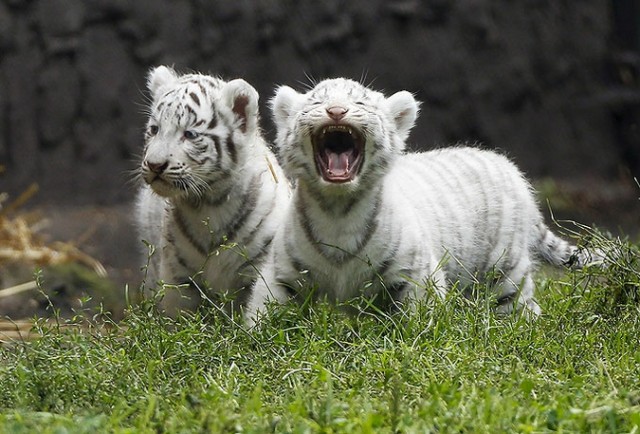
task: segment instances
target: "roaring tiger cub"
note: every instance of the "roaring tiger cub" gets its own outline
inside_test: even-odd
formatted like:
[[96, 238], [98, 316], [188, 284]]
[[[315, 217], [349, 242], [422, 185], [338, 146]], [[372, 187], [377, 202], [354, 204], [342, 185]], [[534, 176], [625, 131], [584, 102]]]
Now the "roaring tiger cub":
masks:
[[234, 306], [243, 306], [254, 277], [254, 269], [264, 258], [290, 193], [290, 187], [262, 137], [258, 125], [258, 95], [255, 89], [242, 79], [227, 82], [207, 75], [195, 74], [178, 75], [172, 68], [160, 66], [150, 71], [148, 81], [151, 101], [140, 173], [146, 183], [139, 192], [137, 203], [137, 221], [141, 237], [157, 249], [147, 268], [147, 285], [154, 286], [159, 281], [169, 285], [181, 285], [182, 290], [167, 290], [161, 306], [172, 316], [180, 310], [193, 310], [201, 300], [196, 286], [208, 290], [207, 296], [226, 295], [235, 300]]
[[348, 79], [339, 78], [322, 81], [304, 95], [286, 86], [279, 87], [271, 104], [277, 130], [277, 144], [285, 173], [296, 182], [292, 201], [276, 234], [261, 278], [256, 283], [249, 304], [250, 323], [268, 298], [282, 302], [293, 295], [304, 296], [310, 291], [338, 302], [363, 295], [387, 306], [425, 297], [427, 286], [432, 285], [443, 295], [456, 281], [465, 286], [490, 276], [495, 284], [497, 311], [506, 313], [523, 309], [530, 317], [539, 314], [540, 308], [533, 298], [534, 284], [532, 277], [536, 255], [556, 265], [580, 264], [586, 259], [580, 251], [555, 235], [545, 226], [529, 184], [514, 164], [498, 153], [470, 147], [457, 147], [420, 153], [405, 153], [405, 142], [417, 116], [419, 106], [410, 92], [402, 91], [389, 97]]

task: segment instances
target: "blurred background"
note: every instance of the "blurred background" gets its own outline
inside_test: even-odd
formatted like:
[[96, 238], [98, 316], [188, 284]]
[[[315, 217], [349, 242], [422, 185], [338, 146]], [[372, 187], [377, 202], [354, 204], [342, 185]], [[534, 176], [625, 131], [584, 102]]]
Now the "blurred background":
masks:
[[[613, 234], [637, 237], [640, 226], [639, 191], [634, 179], [640, 175], [640, 0], [349, 0], [2, 0], [0, 7], [0, 188], [5, 247], [17, 230], [11, 225], [22, 215], [36, 245], [63, 241], [67, 249], [77, 249], [104, 266], [113, 290], [122, 295], [124, 284], [138, 285], [141, 245], [131, 223], [131, 204], [137, 185], [131, 181], [142, 148], [146, 75], [150, 67], [164, 63], [184, 72], [197, 71], [229, 78], [243, 77], [256, 87], [261, 96], [262, 125], [268, 139], [275, 135], [265, 104], [279, 83], [302, 89], [313, 79], [341, 76], [357, 79], [389, 94], [405, 88], [423, 102], [421, 114], [409, 140], [412, 149], [421, 150], [462, 141], [479, 142], [485, 147], [504, 150], [534, 180], [543, 204], [548, 199], [556, 217], [570, 218], [610, 230]], [[0, 290], [32, 279], [33, 268], [0, 256]], [[23, 298], [0, 297], [0, 314], [22, 315], [28, 304]], [[58, 292], [69, 292], [69, 278], [63, 277]], [[45, 282], [54, 282], [62, 272], [54, 272]], [[43, 299], [29, 305], [47, 307]], [[97, 285], [81, 283], [82, 291]]]

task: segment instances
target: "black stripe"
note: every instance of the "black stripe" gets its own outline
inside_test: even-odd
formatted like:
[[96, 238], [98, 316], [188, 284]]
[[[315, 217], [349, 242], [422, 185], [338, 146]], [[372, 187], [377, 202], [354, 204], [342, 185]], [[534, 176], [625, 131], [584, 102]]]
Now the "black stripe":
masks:
[[214, 144], [216, 151], [216, 167], [218, 170], [221, 166], [222, 162], [222, 151], [221, 147], [220, 140], [217, 136], [212, 136], [214, 143]]
[[[523, 259], [523, 255], [519, 255], [517, 258], [513, 256], [512, 251], [507, 253], [506, 257], [505, 257], [503, 265], [499, 268], [499, 272], [505, 276], [510, 276], [512, 272], [515, 268]], [[479, 270], [484, 271], [485, 270]]]
[[201, 91], [206, 98], [207, 95], [207, 90], [205, 86], [200, 82], [198, 80], [197, 84], [199, 87]]
[[273, 241], [274, 236], [270, 236], [265, 239], [262, 244], [258, 249], [257, 251], [251, 259], [252, 261], [256, 262], [260, 262], [269, 251], [269, 249]]
[[216, 152], [216, 156], [215, 165], [216, 169], [219, 170], [221, 166], [221, 157], [222, 151], [219, 137], [216, 135], [204, 133], [201, 134], [201, 135], [208, 138], [212, 141], [213, 141]]
[[305, 206], [304, 200], [301, 195], [297, 195], [296, 207], [297, 213], [298, 211], [299, 222], [304, 232], [306, 238], [309, 243], [316, 249], [317, 253], [326, 258], [326, 257], [320, 243], [315, 236], [311, 227], [309, 219], [304, 209], [306, 205]]
[[173, 217], [177, 227], [183, 235], [189, 242], [195, 250], [203, 256], [207, 256], [208, 252], [198, 241], [196, 237], [190, 232], [188, 227], [185, 221], [184, 222], [184, 217], [178, 208], [173, 208]]
[[299, 295], [298, 291], [295, 290], [292, 285], [283, 283], [278, 283], [280, 286], [284, 288], [290, 298], [295, 298]]
[[380, 263], [375, 272], [376, 276], [383, 281], [386, 273], [390, 269], [391, 265], [395, 263], [396, 257], [399, 250], [399, 243], [394, 245], [390, 252], [387, 256], [387, 258]]
[[[249, 187], [238, 210], [230, 221], [235, 222], [226, 232], [226, 240], [229, 242], [233, 241], [236, 236], [237, 232], [241, 230], [243, 225], [245, 224], [249, 216], [255, 208], [257, 201], [257, 192], [259, 188], [259, 184], [260, 176], [256, 174], [253, 178]], [[217, 242], [212, 242], [211, 251], [224, 243], [222, 238]]]
[[356, 204], [359, 203], [362, 196], [353, 194], [347, 202], [341, 213], [344, 217], [345, 216], [350, 213]]
[[390, 157], [385, 155], [380, 155], [375, 161], [375, 170], [370, 170], [360, 175], [360, 185], [374, 185], [379, 184], [382, 177], [388, 173], [388, 168], [390, 160]]
[[322, 213], [332, 218], [336, 216], [345, 217], [353, 210], [355, 206], [371, 195], [381, 194], [382, 187], [379, 187], [374, 193], [368, 192], [365, 194], [359, 192], [349, 195], [348, 198], [342, 197], [327, 197], [324, 193], [322, 187], [315, 183], [305, 183], [303, 187], [305, 191], [310, 197], [314, 201], [319, 204], [323, 204], [318, 208]]
[[265, 242], [261, 245], [255, 254], [240, 267], [239, 266], [238, 273], [239, 273], [247, 268], [253, 268], [253, 266], [259, 268], [259, 266], [263, 261], [264, 258], [269, 251], [269, 248], [273, 241], [273, 237], [268, 237]]
[[379, 195], [373, 210], [365, 224], [367, 228], [364, 236], [358, 244], [356, 249], [358, 254], [368, 243], [377, 229], [378, 224], [377, 217], [379, 213], [380, 209], [381, 202], [381, 198]]
[[171, 263], [170, 265], [169, 263], [169, 276], [166, 277], [169, 279], [173, 279], [173, 281], [172, 282], [166, 281], [165, 276], [162, 276], [162, 280], [165, 280], [165, 284], [166, 283], [171, 284], [180, 284], [182, 279], [180, 277], [176, 277], [180, 275], [179, 274], [175, 268], [175, 264]]
[[[489, 260], [490, 253], [494, 250], [501, 224], [493, 221], [493, 215], [495, 214], [497, 220], [502, 212], [502, 208], [497, 207], [495, 202], [490, 202], [491, 196], [487, 192], [486, 188], [491, 179], [486, 175], [492, 172], [487, 169], [487, 165], [485, 160], [474, 155], [474, 159], [472, 163], [466, 155], [457, 154], [461, 157], [452, 162], [458, 167], [461, 167], [460, 173], [467, 174], [469, 178], [464, 180], [467, 184], [476, 186], [479, 188], [483, 204], [480, 215], [473, 220], [477, 225], [474, 230], [479, 239], [488, 241], [488, 250], [481, 255], [481, 262], [477, 262], [477, 270], [484, 273], [490, 265]], [[467, 189], [463, 187], [459, 189], [459, 193], [464, 194]], [[496, 210], [500, 211], [496, 213], [490, 212]], [[468, 199], [470, 204], [472, 199]], [[498, 200], [498, 205], [502, 202]]]
[[194, 102], [199, 106], [200, 106], [200, 100], [198, 96], [194, 93], [192, 91], [189, 95]]
[[297, 257], [292, 254], [295, 250], [291, 243], [291, 240], [285, 240], [285, 248], [282, 253], [286, 255], [289, 263], [293, 269], [300, 273], [307, 271], [311, 271], [310, 266], [305, 265], [304, 261]]
[[[521, 260], [523, 256], [523, 253], [528, 256], [529, 252], [526, 241], [524, 240], [520, 243], [517, 241], [522, 237], [526, 237], [523, 226], [525, 215], [519, 210], [514, 210], [516, 211], [511, 213], [513, 218], [515, 231], [513, 231], [509, 234], [511, 238], [509, 245], [506, 249], [505, 253], [504, 264], [502, 270], [505, 274], [510, 272], [516, 265], [510, 266], [517, 260]], [[517, 257], [513, 256], [517, 247]]]
[[192, 274], [196, 272], [195, 271], [190, 267], [185, 259], [179, 254], [179, 250], [175, 248], [174, 255], [174, 256], [178, 263], [188, 274]]
[[513, 292], [499, 296], [497, 300], [497, 305], [500, 306], [512, 303], [515, 301], [518, 295], [518, 291], [514, 290]]
[[215, 208], [220, 206], [226, 202], [234, 187], [233, 185], [229, 185], [226, 189], [222, 190], [222, 192], [214, 196], [212, 195], [207, 195], [204, 199], [204, 203], [207, 205]]
[[[190, 160], [198, 165], [204, 165], [205, 161], [210, 161], [215, 164], [215, 161], [211, 157], [207, 155], [205, 156], [201, 159], [200, 160], [195, 157], [186, 151], [185, 154], [189, 160]], [[204, 153], [204, 151], [200, 151], [199, 149], [195, 149], [200, 153]]]
[[306, 272], [310, 273], [311, 271], [309, 266], [305, 266], [305, 265], [302, 260], [293, 256], [290, 249], [288, 249], [288, 251], [284, 253], [287, 255], [287, 258], [291, 267], [295, 270], [300, 274], [301, 274], [306, 271]]
[[227, 148], [233, 163], [237, 163], [237, 152], [236, 145], [233, 140], [230, 134], [227, 140]]
[[387, 288], [389, 293], [391, 294], [393, 299], [396, 300], [400, 300], [402, 297], [403, 293], [408, 291], [410, 286], [409, 282], [405, 281], [401, 281], [403, 282], [397, 282], [393, 284], [388, 288]]
[[296, 289], [294, 284], [290, 282], [285, 281], [278, 278], [279, 277], [277, 276], [282, 274], [276, 270], [276, 280], [275, 278], [276, 283], [274, 283], [282, 288], [284, 288], [290, 298], [294, 298], [295, 299], [298, 295], [299, 297], [299, 291]]
[[215, 128], [217, 124], [217, 120], [215, 114], [213, 114], [212, 117], [207, 126], [208, 127], [206, 128], [210, 130]]
[[[290, 297], [295, 297], [298, 295], [298, 291], [295, 288], [294, 283], [287, 281], [282, 278], [283, 273], [277, 266], [278, 261], [276, 261], [275, 278], [276, 284], [285, 289]], [[290, 249], [287, 248], [283, 253], [287, 256], [290, 264], [299, 274], [306, 269], [303, 265], [302, 262], [295, 259], [290, 255]], [[294, 280], [299, 282], [301, 279], [299, 278], [294, 278]], [[302, 279], [305, 283], [307, 279]]]
[[[165, 234], [165, 239], [167, 243], [167, 244], [171, 244], [173, 247], [175, 244], [175, 236], [172, 231], [168, 230], [167, 230]], [[167, 209], [166, 211], [165, 209], [166, 216], [169, 218], [171, 216]], [[159, 247], [161, 246], [156, 246], [157, 249], [161, 248]]]
[[[193, 143], [194, 148], [195, 148], [198, 153], [204, 153], [206, 152], [208, 148], [208, 144], [207, 143], [203, 143], [201, 140], [197, 140], [199, 141]], [[210, 159], [213, 161], [210, 157], [209, 159]]]
[[311, 226], [311, 220], [305, 211], [306, 205], [302, 195], [298, 194], [296, 204], [295, 202], [296, 209], [299, 215], [299, 220], [308, 241], [322, 257], [340, 267], [344, 266], [346, 263], [356, 257], [361, 250], [366, 246], [377, 229], [377, 217], [380, 210], [381, 196], [378, 196], [374, 207], [365, 224], [366, 231], [359, 241], [354, 252], [348, 252], [339, 249], [335, 246], [329, 245], [316, 237]]
[[[269, 217], [276, 207], [277, 195], [273, 194], [271, 202], [268, 209], [264, 215], [261, 218], [255, 228], [251, 230], [247, 236], [243, 238], [243, 240], [238, 244], [246, 245], [250, 240], [254, 238], [257, 232], [261, 229], [263, 225], [265, 220]], [[265, 208], [261, 208], [262, 211]]]

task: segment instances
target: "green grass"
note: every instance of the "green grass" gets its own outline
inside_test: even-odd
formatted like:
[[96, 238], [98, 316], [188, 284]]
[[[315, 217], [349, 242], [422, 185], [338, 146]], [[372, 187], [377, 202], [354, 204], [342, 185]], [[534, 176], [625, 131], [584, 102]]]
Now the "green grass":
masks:
[[213, 311], [173, 320], [156, 315], [149, 306], [135, 307], [109, 333], [96, 328], [84, 334], [42, 325], [43, 339], [0, 349], [0, 433], [193, 432], [457, 432], [640, 432], [640, 276], [637, 245], [617, 242], [617, 260], [605, 270], [594, 268], [564, 273], [541, 273], [538, 277], [538, 298], [545, 314], [533, 323], [517, 317], [496, 317], [485, 299], [469, 301], [454, 293], [444, 301], [428, 300], [414, 313], [349, 315], [324, 303], [315, 303], [303, 311], [293, 306], [277, 307], [259, 329], [248, 332]]

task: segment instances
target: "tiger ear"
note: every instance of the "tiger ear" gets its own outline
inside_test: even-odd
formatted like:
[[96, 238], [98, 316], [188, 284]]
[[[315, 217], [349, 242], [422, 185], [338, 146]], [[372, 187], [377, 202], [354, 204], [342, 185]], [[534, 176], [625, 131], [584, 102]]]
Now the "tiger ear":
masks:
[[227, 106], [231, 109], [235, 116], [240, 122], [240, 128], [243, 133], [257, 129], [258, 117], [258, 104], [259, 96], [254, 87], [242, 79], [236, 79], [229, 82], [223, 87], [222, 92], [223, 100]]
[[410, 131], [414, 125], [419, 109], [419, 102], [417, 102], [411, 93], [406, 91], [400, 91], [387, 98], [385, 103], [392, 118], [396, 125], [396, 129], [403, 141], [408, 137]]
[[150, 70], [148, 75], [147, 84], [148, 88], [151, 93], [152, 97], [157, 97], [160, 89], [161, 88], [176, 81], [178, 79], [178, 75], [175, 70], [169, 67], [165, 66], [159, 66]]
[[275, 95], [271, 101], [271, 108], [276, 125], [280, 125], [284, 124], [294, 111], [297, 100], [299, 100], [301, 96], [300, 94], [290, 87], [286, 86], [280, 86], [276, 91]]

